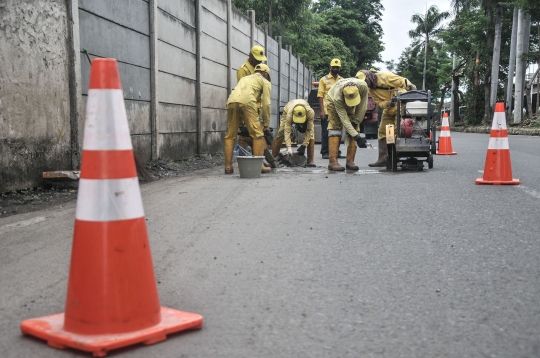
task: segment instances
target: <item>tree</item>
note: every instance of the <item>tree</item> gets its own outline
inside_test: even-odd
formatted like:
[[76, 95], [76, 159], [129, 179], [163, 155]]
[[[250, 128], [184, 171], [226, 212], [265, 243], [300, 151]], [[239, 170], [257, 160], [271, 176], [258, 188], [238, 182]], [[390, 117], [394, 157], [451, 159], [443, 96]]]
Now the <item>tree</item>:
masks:
[[322, 0], [313, 4], [313, 10], [321, 15], [321, 22], [320, 31], [325, 34], [340, 38], [350, 50], [356, 60], [354, 63], [357, 69], [370, 67], [374, 62], [381, 61], [380, 55], [384, 48], [382, 42], [382, 36], [383, 32], [380, 23], [383, 8], [379, 0], [366, 1], [364, 0]]
[[427, 11], [425, 15], [418, 14], [414, 14], [411, 19], [412, 22], [417, 25], [415, 29], [409, 31], [409, 36], [414, 39], [423, 38], [424, 40], [423, 44], [425, 49], [424, 56], [424, 61], [423, 80], [422, 89], [426, 90], [426, 71], [427, 67], [428, 51], [430, 44], [430, 39], [438, 35], [443, 30], [440, 26], [442, 22], [450, 16], [450, 12], [439, 12], [438, 7], [433, 5]]

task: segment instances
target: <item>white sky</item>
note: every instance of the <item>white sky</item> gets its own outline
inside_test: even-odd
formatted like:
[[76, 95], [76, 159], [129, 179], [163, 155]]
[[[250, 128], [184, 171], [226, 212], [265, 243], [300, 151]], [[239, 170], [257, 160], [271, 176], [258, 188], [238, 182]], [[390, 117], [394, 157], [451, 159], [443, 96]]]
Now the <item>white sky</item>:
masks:
[[[437, 6], [440, 12], [445, 11], [451, 11], [451, 0], [434, 0], [430, 1], [420, 0], [380, 0], [385, 9], [382, 15], [382, 21], [381, 25], [384, 33], [383, 38], [385, 49], [381, 56], [383, 61], [393, 60], [398, 63], [399, 57], [404, 49], [411, 44], [412, 40], [408, 35], [408, 31], [413, 29], [414, 25], [411, 21], [411, 17], [416, 13], [425, 14], [427, 8], [433, 5]], [[378, 67], [384, 70], [387, 67], [382, 63], [376, 63]]]

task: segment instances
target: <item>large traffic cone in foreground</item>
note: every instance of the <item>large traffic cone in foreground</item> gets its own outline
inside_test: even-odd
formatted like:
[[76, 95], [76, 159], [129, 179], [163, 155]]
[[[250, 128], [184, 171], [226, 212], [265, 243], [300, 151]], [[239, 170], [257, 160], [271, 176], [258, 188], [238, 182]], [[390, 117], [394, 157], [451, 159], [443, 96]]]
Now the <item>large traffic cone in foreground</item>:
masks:
[[512, 174], [510, 154], [507, 129], [505, 115], [504, 103], [500, 102], [496, 104], [492, 126], [483, 175], [483, 178], [476, 179], [476, 184], [511, 185], [519, 185], [519, 179], [513, 178]]
[[79, 188], [65, 313], [28, 320], [21, 323], [22, 333], [46, 340], [49, 345], [60, 349], [68, 347], [90, 352], [97, 357], [103, 357], [110, 350], [138, 343], [152, 344], [166, 339], [167, 334], [188, 329], [202, 328], [203, 317], [198, 314], [183, 312], [160, 306], [132, 147], [117, 64], [115, 59], [93, 59], [88, 98]]
[[453, 155], [458, 154], [452, 150], [452, 143], [450, 133], [450, 129], [448, 115], [445, 111], [443, 118], [443, 122], [441, 128], [439, 139], [439, 143], [438, 150], [436, 153], [438, 155]]

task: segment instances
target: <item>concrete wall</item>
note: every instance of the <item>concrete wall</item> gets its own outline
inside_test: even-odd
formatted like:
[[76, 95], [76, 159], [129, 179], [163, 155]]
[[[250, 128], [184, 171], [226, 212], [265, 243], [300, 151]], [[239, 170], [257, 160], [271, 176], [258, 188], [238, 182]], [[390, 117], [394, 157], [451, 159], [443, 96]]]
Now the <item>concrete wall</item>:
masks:
[[255, 14], [245, 15], [230, 6], [230, 0], [40, 0], [33, 1], [3, 0], [0, 8], [0, 192], [39, 185], [43, 171], [74, 169], [78, 168], [82, 143], [90, 64], [87, 57], [112, 57], [118, 60], [128, 118], [134, 149], [143, 161], [160, 158], [175, 160], [222, 150], [222, 140], [227, 127], [225, 104], [229, 93], [236, 84], [236, 71], [245, 61], [253, 43], [266, 47], [269, 66], [272, 72], [272, 127], [277, 128], [279, 124], [279, 108], [295, 97], [303, 97], [307, 84], [313, 80], [310, 71], [280, 44], [282, 40], [269, 38], [263, 29], [252, 22]]
[[65, 0], [46, 1], [8, 0], [0, 2], [0, 192], [35, 186], [40, 180], [41, 172], [53, 168], [70, 168], [70, 118], [68, 64], [66, 60], [68, 51], [66, 9]]

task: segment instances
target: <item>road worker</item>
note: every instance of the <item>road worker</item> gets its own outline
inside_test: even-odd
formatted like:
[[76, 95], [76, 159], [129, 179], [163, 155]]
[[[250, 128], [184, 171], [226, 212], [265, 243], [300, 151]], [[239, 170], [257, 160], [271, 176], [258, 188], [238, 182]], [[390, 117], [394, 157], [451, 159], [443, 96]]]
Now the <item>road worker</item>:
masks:
[[416, 86], [407, 79], [390, 72], [374, 72], [366, 70], [359, 70], [356, 77], [363, 80], [367, 83], [369, 89], [369, 93], [383, 111], [378, 131], [378, 145], [379, 149], [377, 162], [368, 164], [371, 167], [385, 167], [387, 162], [388, 154], [386, 138], [386, 125], [393, 124], [395, 129], [397, 125], [397, 102], [394, 96], [397, 96], [398, 91], [402, 93], [412, 90], [416, 90]]
[[296, 99], [288, 102], [284, 108], [278, 132], [274, 140], [272, 151], [272, 156], [276, 157], [279, 153], [282, 143], [285, 141], [288, 154], [292, 156], [291, 137], [292, 127], [294, 123], [299, 132], [304, 134], [304, 140], [296, 152], [300, 155], [304, 155], [307, 147], [307, 158], [306, 167], [315, 167], [314, 160], [314, 111], [309, 105], [307, 101], [302, 99]]
[[[256, 45], [251, 48], [249, 56], [246, 60], [244, 64], [239, 67], [236, 74], [238, 82], [243, 77], [251, 75], [255, 73], [255, 67], [264, 61], [267, 61], [267, 57], [265, 55], [265, 50], [262, 46]], [[252, 141], [246, 128], [243, 122], [239, 122], [238, 144], [245, 149], [248, 149], [248, 146], [252, 146]], [[260, 115], [261, 104], [258, 102], [258, 111]]]
[[[248, 130], [249, 135], [252, 141], [252, 153], [256, 156], [263, 156], [266, 145], [264, 137], [264, 133], [269, 131], [270, 121], [271, 88], [270, 77], [270, 70], [268, 66], [262, 63], [255, 66], [255, 73], [242, 78], [230, 95], [227, 102], [227, 110], [228, 130], [225, 136], [224, 146], [225, 160], [225, 174], [233, 174], [232, 159], [238, 128], [238, 123], [242, 120]], [[262, 124], [259, 120], [258, 108], [257, 103], [261, 103]], [[266, 174], [272, 170], [263, 165], [261, 171]]]
[[[330, 72], [319, 80], [318, 92], [317, 95], [320, 108], [319, 112], [321, 127], [321, 148], [320, 153], [323, 159], [328, 159], [329, 152], [328, 147], [328, 120], [327, 115], [328, 115], [326, 99], [329, 90], [336, 82], [343, 78], [339, 75], [341, 68], [341, 61], [337, 57], [331, 60], [329, 68]], [[338, 157], [341, 158], [340, 152], [338, 149]]]
[[341, 140], [342, 130], [344, 127], [349, 138], [348, 141], [346, 161], [346, 168], [350, 170], [358, 170], [359, 168], [354, 162], [357, 146], [361, 148], [366, 148], [366, 142], [365, 137], [359, 133], [360, 128], [360, 124], [363, 120], [367, 109], [368, 97], [368, 88], [365, 81], [355, 78], [347, 78], [338, 80], [328, 93], [326, 98], [328, 115], [328, 133], [329, 161], [328, 170], [341, 171], [346, 170], [337, 162], [339, 145]]

